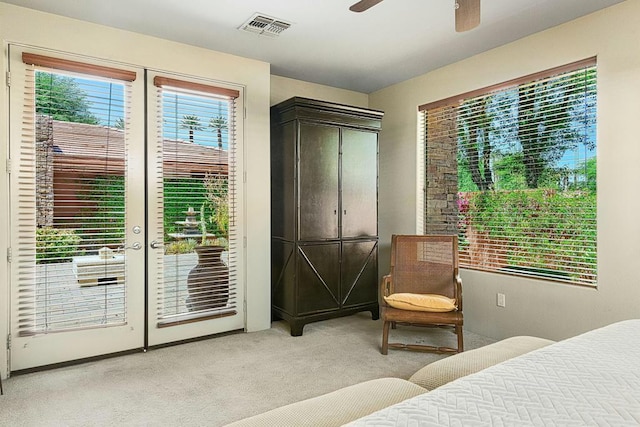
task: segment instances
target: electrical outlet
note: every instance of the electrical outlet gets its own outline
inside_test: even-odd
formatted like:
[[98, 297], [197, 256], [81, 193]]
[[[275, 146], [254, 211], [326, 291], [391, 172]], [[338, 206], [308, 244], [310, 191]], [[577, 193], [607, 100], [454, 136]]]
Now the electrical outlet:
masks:
[[497, 306], [500, 307], [506, 307], [506, 299], [505, 294], [499, 293], [497, 293]]

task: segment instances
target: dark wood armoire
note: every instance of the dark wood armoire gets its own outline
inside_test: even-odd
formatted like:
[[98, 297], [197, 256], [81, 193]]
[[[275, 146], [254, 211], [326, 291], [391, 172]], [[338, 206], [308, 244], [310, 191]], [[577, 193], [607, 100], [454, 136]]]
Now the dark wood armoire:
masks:
[[378, 138], [383, 112], [298, 97], [294, 97], [271, 108], [271, 134], [272, 312], [274, 318], [282, 318], [288, 322], [293, 336], [302, 335], [304, 324], [370, 310], [374, 320], [379, 317], [377, 271], [378, 238], [377, 209], [378, 177]]

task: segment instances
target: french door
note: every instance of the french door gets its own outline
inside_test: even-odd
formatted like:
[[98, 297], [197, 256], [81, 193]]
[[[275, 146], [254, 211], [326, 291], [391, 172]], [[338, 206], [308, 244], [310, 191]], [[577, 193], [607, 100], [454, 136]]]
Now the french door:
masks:
[[[173, 79], [145, 79], [145, 69], [69, 56], [10, 46], [10, 250], [11, 328], [10, 371], [135, 349], [244, 327], [244, 312], [237, 302], [242, 296], [236, 287], [237, 244], [235, 160], [235, 91], [206, 95], [205, 107], [199, 101], [184, 110], [198, 94], [198, 85], [180, 89], [169, 85]], [[195, 252], [202, 246], [217, 246], [216, 266], [212, 271], [208, 258]], [[207, 120], [208, 132], [188, 124], [198, 115]], [[224, 196], [227, 204], [215, 209], [216, 196]], [[216, 147], [202, 135], [223, 143]], [[149, 101], [145, 118], [145, 93]]]
[[182, 76], [175, 76], [150, 71], [147, 77], [148, 115], [155, 118], [148, 142], [148, 188], [149, 276], [148, 344], [153, 345], [243, 328], [244, 320], [242, 288], [237, 285], [241, 272], [238, 268], [241, 246], [237, 237], [241, 235], [240, 213], [241, 209], [240, 184], [236, 178], [241, 175], [242, 160], [235, 141], [242, 140], [242, 126], [236, 126], [236, 111], [243, 110], [240, 90]]

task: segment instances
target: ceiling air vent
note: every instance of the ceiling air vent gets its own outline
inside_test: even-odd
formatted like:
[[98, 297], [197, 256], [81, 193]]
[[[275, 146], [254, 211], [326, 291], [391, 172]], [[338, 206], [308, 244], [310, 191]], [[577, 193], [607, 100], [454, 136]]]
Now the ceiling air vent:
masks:
[[256, 13], [247, 21], [239, 27], [239, 29], [245, 31], [269, 37], [277, 37], [282, 32], [290, 27], [291, 23], [259, 13]]

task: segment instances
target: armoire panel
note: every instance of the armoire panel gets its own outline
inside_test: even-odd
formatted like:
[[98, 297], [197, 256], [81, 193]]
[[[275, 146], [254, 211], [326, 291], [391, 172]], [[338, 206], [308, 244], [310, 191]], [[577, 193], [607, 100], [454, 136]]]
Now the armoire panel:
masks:
[[272, 306], [289, 314], [294, 314], [296, 310], [295, 303], [295, 260], [294, 247], [293, 243], [275, 239], [273, 238], [271, 248], [271, 260]]
[[341, 285], [342, 292], [341, 297], [343, 307], [347, 307], [370, 303], [372, 300], [376, 300], [378, 295], [378, 287], [372, 287], [371, 283], [377, 283], [377, 240], [371, 241], [363, 241], [343, 242], [342, 246]]
[[308, 241], [331, 239], [337, 239], [339, 235], [338, 227], [339, 165], [339, 128], [311, 123], [301, 123], [299, 132], [300, 138], [298, 147], [299, 157], [298, 175], [299, 179], [299, 240]]
[[378, 135], [374, 132], [352, 129], [342, 129], [342, 159], [341, 163], [342, 181], [341, 185], [342, 193], [342, 238], [349, 238], [369, 236], [377, 236], [377, 203], [378, 171], [377, 167], [378, 157]]
[[340, 306], [340, 243], [323, 244], [299, 246], [297, 273], [298, 279], [298, 294], [297, 298], [299, 315], [311, 314], [331, 310], [338, 310]]
[[280, 172], [272, 175], [271, 191], [272, 221], [272, 237], [277, 237], [293, 241], [295, 230], [295, 179], [296, 157], [296, 130], [295, 122], [288, 122], [273, 130], [271, 141], [271, 155], [272, 169]]

